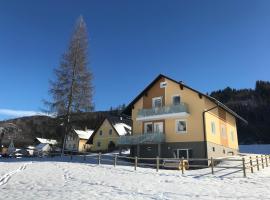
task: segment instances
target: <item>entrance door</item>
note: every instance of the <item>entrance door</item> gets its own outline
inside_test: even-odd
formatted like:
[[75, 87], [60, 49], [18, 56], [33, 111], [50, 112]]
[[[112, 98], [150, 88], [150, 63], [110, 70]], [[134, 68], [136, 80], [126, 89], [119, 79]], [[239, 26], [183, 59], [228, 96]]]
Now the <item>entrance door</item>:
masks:
[[186, 159], [189, 159], [189, 155], [190, 157], [189, 152], [191, 150], [187, 149], [176, 149], [173, 151], [174, 155], [175, 158], [179, 158], [179, 159], [183, 157]]
[[163, 133], [163, 122], [155, 122], [154, 125], [154, 133]]

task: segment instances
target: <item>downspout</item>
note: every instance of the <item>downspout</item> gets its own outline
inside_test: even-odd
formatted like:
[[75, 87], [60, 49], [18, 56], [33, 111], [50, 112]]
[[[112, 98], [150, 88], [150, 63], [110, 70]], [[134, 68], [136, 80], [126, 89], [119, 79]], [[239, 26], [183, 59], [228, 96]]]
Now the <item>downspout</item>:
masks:
[[205, 149], [205, 158], [207, 158], [207, 152], [208, 154], [207, 147], [207, 141], [206, 132], [205, 117], [205, 113], [210, 111], [219, 107], [218, 105], [215, 106], [206, 110], [202, 112], [203, 122], [203, 127], [204, 135]]

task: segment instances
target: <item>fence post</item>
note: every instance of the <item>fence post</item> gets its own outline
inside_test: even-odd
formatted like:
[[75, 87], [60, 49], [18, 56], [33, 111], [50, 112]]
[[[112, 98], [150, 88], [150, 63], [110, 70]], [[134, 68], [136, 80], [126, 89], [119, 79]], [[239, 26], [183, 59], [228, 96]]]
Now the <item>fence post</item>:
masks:
[[250, 157], [250, 165], [251, 173], [253, 173], [253, 163], [251, 155]]
[[211, 170], [212, 176], [214, 173], [214, 164], [213, 157], [211, 157]]
[[72, 154], [71, 152], [70, 156], [70, 160], [72, 160], [73, 159]]
[[84, 158], [83, 156], [84, 161], [86, 161], [86, 154], [84, 154]]
[[267, 166], [268, 168], [268, 162], [267, 155], [265, 155], [266, 168]]
[[259, 172], [259, 163], [258, 156], [256, 156], [257, 169]]
[[114, 160], [114, 167], [116, 167], [117, 163], [117, 155], [115, 155]]
[[156, 170], [158, 173], [159, 169], [159, 157], [157, 155], [156, 160]]
[[262, 168], [263, 170], [264, 168], [264, 166], [263, 155], [261, 155]]
[[246, 171], [245, 162], [245, 158], [242, 158], [243, 170], [243, 176], [246, 177]]
[[182, 174], [184, 174], [184, 157], [182, 157], [181, 160], [181, 166]]
[[101, 152], [99, 152], [98, 157], [98, 165], [102, 164], [101, 163]]
[[138, 160], [136, 155], [134, 165], [134, 170], [138, 169], [137, 168], [137, 162]]

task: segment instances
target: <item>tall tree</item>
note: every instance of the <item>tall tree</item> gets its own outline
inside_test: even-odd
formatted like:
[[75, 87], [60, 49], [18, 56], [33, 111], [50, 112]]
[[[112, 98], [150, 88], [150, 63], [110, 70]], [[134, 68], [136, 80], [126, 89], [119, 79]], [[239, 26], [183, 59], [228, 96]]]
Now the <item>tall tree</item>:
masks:
[[[55, 112], [59, 115], [64, 116], [65, 122], [66, 132], [69, 131], [69, 122], [71, 113], [81, 112], [88, 111], [92, 111], [94, 108], [92, 100], [93, 95], [93, 91], [92, 80], [93, 76], [91, 72], [88, 67], [88, 40], [86, 24], [81, 16], [77, 22], [67, 50], [63, 55], [58, 68], [55, 69], [55, 73], [56, 77], [54, 81], [50, 81], [51, 86], [49, 92], [53, 98], [52, 102], [45, 102], [50, 108], [50, 110]], [[65, 142], [64, 139], [63, 146]]]

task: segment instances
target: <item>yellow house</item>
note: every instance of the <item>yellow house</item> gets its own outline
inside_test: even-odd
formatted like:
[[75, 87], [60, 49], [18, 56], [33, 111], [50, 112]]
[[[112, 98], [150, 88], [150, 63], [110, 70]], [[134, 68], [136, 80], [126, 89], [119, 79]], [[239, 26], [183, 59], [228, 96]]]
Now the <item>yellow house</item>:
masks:
[[90, 148], [91, 147], [87, 144], [86, 143], [90, 137], [93, 133], [94, 131], [90, 129], [82, 130], [72, 129], [67, 135], [65, 143], [65, 150], [69, 151], [78, 152], [85, 152], [89, 150]]
[[217, 100], [194, 89], [186, 85], [182, 82], [179, 82], [163, 75], [159, 75], [130, 103], [123, 114], [131, 115], [132, 119], [132, 135], [120, 137], [118, 144], [124, 147], [131, 147], [131, 155], [136, 155], [140, 157], [154, 157], [159, 156], [163, 158], [181, 157], [190, 158], [199, 158], [222, 157], [237, 154], [238, 150], [237, 130], [236, 123], [236, 118], [247, 123], [243, 118], [238, 115], [233, 111]]
[[89, 139], [87, 143], [91, 145], [92, 145], [91, 150], [95, 152], [100, 151], [111, 151], [117, 148], [118, 142], [120, 136], [130, 135], [131, 133], [130, 120], [126, 119], [122, 117], [106, 117], [102, 122], [95, 130], [91, 137]]

